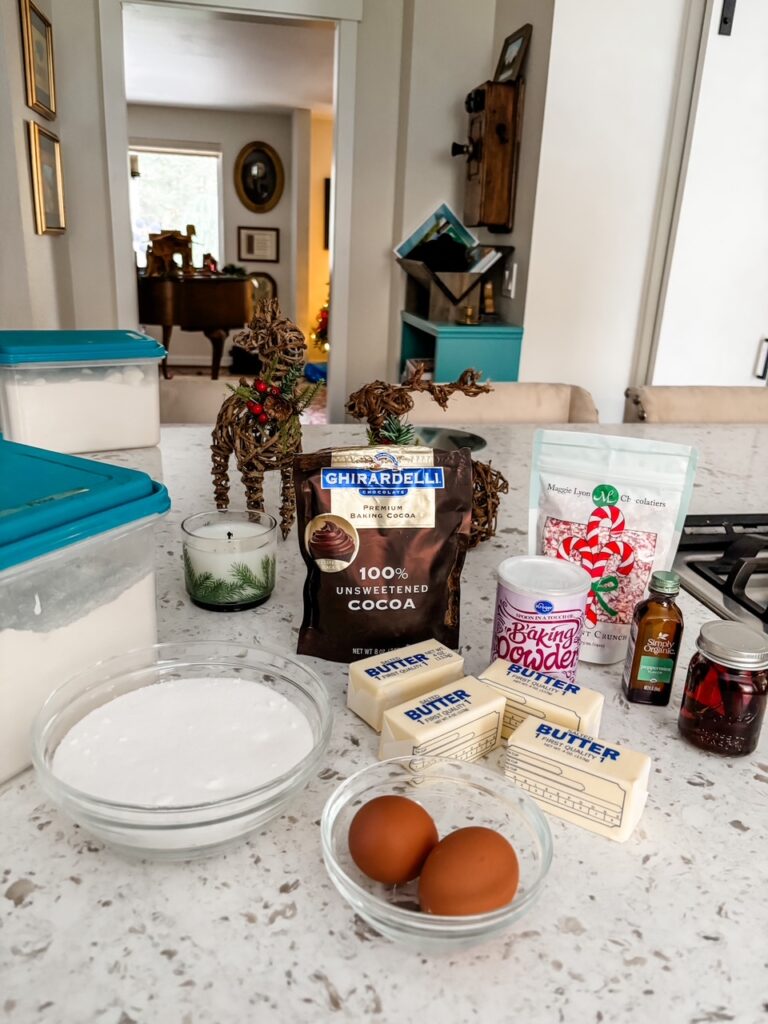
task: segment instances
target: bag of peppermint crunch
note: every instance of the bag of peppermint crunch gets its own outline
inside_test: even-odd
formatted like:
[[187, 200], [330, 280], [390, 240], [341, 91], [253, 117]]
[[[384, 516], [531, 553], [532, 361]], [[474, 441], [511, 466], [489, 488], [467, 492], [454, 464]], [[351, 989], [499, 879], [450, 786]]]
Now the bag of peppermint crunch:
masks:
[[634, 609], [644, 597], [652, 571], [671, 569], [691, 495], [697, 460], [695, 448], [643, 438], [566, 431], [538, 430], [534, 439], [529, 508], [529, 552], [567, 560], [582, 566], [592, 578], [580, 648], [580, 659], [605, 665], [624, 660]]

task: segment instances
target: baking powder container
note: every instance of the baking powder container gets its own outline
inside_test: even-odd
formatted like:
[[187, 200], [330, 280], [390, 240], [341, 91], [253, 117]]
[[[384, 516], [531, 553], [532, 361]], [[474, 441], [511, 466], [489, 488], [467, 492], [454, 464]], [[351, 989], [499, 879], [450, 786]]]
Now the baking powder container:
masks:
[[497, 568], [498, 582], [491, 654], [491, 661], [499, 658], [573, 682], [578, 660], [586, 602], [592, 581], [587, 571], [571, 562], [543, 556], [519, 556], [506, 559]]

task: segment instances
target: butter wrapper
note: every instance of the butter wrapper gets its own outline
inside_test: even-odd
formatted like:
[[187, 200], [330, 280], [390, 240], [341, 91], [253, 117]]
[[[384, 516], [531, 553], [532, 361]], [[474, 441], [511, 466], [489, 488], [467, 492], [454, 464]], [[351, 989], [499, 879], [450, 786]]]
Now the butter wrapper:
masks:
[[528, 717], [569, 727], [592, 736], [598, 735], [604, 701], [601, 693], [532, 669], [503, 660], [499, 658], [480, 674], [480, 679], [504, 695], [506, 702], [502, 734], [505, 739]]
[[627, 841], [641, 816], [646, 802], [651, 760], [647, 755], [566, 728], [527, 717], [509, 738], [504, 761], [504, 772], [517, 785], [529, 793], [544, 811], [618, 842]]
[[410, 646], [350, 663], [347, 697], [347, 706], [377, 731], [381, 732], [383, 715], [386, 710], [427, 692], [432, 692], [464, 677], [464, 658], [436, 640], [428, 640]]
[[500, 741], [504, 707], [504, 697], [473, 676], [467, 676], [432, 693], [419, 696], [384, 712], [379, 753], [380, 759], [409, 755], [442, 757], [475, 761], [497, 747]]

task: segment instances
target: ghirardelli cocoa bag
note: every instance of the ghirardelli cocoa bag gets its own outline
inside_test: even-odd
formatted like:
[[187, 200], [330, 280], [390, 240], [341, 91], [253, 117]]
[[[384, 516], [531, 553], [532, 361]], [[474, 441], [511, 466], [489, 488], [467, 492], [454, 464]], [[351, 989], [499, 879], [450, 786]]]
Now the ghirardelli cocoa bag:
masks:
[[433, 637], [450, 648], [459, 646], [460, 577], [470, 535], [472, 494], [472, 470], [469, 450], [446, 452], [418, 446], [386, 446], [327, 450], [297, 456], [294, 463], [300, 549], [308, 570], [304, 590], [304, 616], [299, 635], [298, 652], [344, 663]]

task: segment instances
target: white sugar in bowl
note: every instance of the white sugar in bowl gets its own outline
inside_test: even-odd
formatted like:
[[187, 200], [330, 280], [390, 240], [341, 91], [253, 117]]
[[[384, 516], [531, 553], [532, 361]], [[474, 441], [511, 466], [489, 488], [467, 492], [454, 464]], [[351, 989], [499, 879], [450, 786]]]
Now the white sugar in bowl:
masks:
[[60, 688], [46, 702], [33, 727], [33, 759], [40, 784], [60, 809], [90, 833], [125, 854], [162, 859], [189, 859], [214, 853], [245, 836], [279, 814], [297, 796], [314, 773], [328, 743], [332, 720], [330, 699], [318, 676], [297, 659], [266, 648], [222, 643], [196, 642], [161, 644], [104, 661]]

